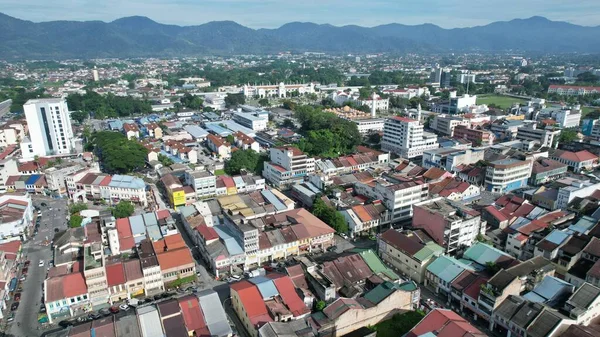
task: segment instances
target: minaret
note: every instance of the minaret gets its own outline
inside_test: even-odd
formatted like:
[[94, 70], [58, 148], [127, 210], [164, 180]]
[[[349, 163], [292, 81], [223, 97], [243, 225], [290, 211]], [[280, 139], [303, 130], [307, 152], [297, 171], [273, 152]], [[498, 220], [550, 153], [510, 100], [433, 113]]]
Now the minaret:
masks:
[[421, 107], [420, 102], [417, 107], [417, 120], [420, 124], [421, 120]]
[[374, 91], [372, 94], [372, 99], [371, 116], [372, 118], [376, 118], [376, 94]]

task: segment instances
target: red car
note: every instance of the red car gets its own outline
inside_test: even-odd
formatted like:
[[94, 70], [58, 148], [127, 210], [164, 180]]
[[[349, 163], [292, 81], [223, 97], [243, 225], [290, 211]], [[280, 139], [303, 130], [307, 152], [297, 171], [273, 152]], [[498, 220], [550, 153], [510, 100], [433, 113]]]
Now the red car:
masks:
[[21, 293], [15, 293], [13, 300], [16, 302], [20, 301], [21, 297]]
[[120, 311], [118, 306], [113, 306], [111, 307], [110, 307], [109, 311], [114, 314], [118, 313]]
[[26, 260], [24, 263], [24, 267], [28, 267], [30, 264], [30, 260]]
[[28, 271], [28, 268], [23, 268], [22, 271], [22, 275], [27, 275]]

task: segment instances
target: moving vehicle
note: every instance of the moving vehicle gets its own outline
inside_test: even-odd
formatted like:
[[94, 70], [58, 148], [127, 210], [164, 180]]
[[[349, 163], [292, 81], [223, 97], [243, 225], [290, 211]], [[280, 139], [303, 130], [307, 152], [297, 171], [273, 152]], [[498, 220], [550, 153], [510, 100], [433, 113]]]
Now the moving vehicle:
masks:
[[10, 310], [12, 311], [16, 311], [17, 310], [19, 306], [19, 302], [16, 302], [12, 303]]
[[43, 260], [40, 260], [39, 265], [39, 267], [43, 267], [45, 263]]

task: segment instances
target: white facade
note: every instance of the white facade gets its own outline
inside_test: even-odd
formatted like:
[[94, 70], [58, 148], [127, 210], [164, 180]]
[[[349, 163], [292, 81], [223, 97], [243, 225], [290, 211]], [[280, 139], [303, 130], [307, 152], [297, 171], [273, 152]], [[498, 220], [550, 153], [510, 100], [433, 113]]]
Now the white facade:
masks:
[[513, 159], [505, 159], [490, 163], [486, 170], [485, 180], [486, 188], [489, 191], [499, 193], [505, 193], [527, 185], [527, 181], [531, 175], [532, 167], [532, 162], [528, 160], [524, 161], [520, 161]]
[[379, 132], [384, 130], [384, 122], [385, 120], [381, 118], [374, 118], [370, 119], [352, 120], [357, 125], [359, 133], [363, 135], [366, 134], [373, 132]]
[[26, 193], [22, 195], [0, 195], [0, 213], [1, 217], [0, 226], [0, 242], [16, 240], [24, 240], [31, 236], [31, 226], [33, 222], [33, 207], [30, 195]]
[[266, 162], [264, 165], [263, 176], [271, 183], [276, 186], [287, 185], [298, 182], [303, 181], [304, 177], [305, 176], [315, 171], [315, 162], [314, 158], [309, 157], [297, 148], [289, 147], [284, 147], [280, 148], [270, 148], [270, 162]]
[[581, 119], [581, 114], [578, 110], [577, 112], [569, 110], [560, 110], [562, 111], [556, 112], [555, 116], [556, 120], [561, 128], [574, 128], [579, 126]]
[[571, 182], [571, 186], [562, 187], [558, 189], [557, 204], [557, 209], [567, 209], [567, 205], [576, 197], [584, 198], [591, 195], [595, 191], [600, 188], [600, 183], [593, 184], [589, 181], [585, 181], [573, 180]]
[[17, 175], [19, 174], [17, 162], [14, 158], [8, 158], [0, 161], [0, 193], [6, 192], [6, 183], [8, 179], [11, 175]]
[[470, 124], [469, 120], [454, 116], [446, 115], [436, 115], [432, 121], [430, 127], [434, 130], [440, 133], [453, 137], [454, 135], [454, 128], [458, 125], [463, 125], [470, 128]]
[[23, 159], [30, 159], [36, 156], [47, 156], [72, 153], [74, 147], [73, 143], [74, 137], [71, 125], [71, 121], [66, 100], [53, 98], [47, 99], [34, 99], [30, 100], [24, 104], [24, 109], [29, 131], [29, 142], [23, 140], [21, 148]]
[[389, 106], [389, 99], [384, 99], [376, 95], [375, 98], [376, 99], [370, 98], [362, 100], [358, 100], [358, 104], [361, 105], [365, 105], [369, 107], [372, 110], [374, 105], [376, 111], [381, 111], [388, 110]]
[[463, 73], [458, 75], [458, 82], [462, 84], [469, 83], [475, 83], [476, 74], [471, 74]]
[[263, 114], [240, 112], [236, 112], [233, 116], [233, 120], [239, 124], [243, 126], [251, 129], [254, 131], [262, 131], [267, 128], [268, 118], [268, 114]]
[[355, 189], [357, 193], [375, 199], [381, 200], [385, 207], [389, 210], [390, 219], [381, 219], [384, 223], [389, 221], [393, 222], [407, 219], [412, 216], [412, 205], [427, 199], [429, 195], [427, 183], [415, 183], [411, 182], [400, 184], [386, 184], [378, 181], [374, 187], [360, 182], [355, 184]]
[[282, 82], [277, 85], [260, 85], [254, 86], [248, 85], [244, 85], [242, 91], [245, 97], [253, 97], [257, 96], [260, 98], [273, 97], [277, 97], [282, 98], [287, 97], [293, 92], [298, 92], [299, 95], [301, 95], [315, 92], [315, 87], [313, 83], [303, 84], [286, 84]]
[[23, 125], [16, 123], [18, 124], [12, 124], [3, 126], [0, 130], [0, 147], [4, 148], [10, 145], [14, 145], [18, 144], [23, 136], [24, 132]]
[[186, 172], [185, 175], [186, 184], [192, 186], [195, 192], [197, 198], [205, 198], [217, 195], [216, 194], [216, 177], [208, 172], [204, 171], [195, 171], [193, 172]]
[[555, 137], [560, 136], [560, 130], [554, 130], [550, 127], [546, 129], [538, 129], [536, 124], [528, 124], [517, 129], [516, 138], [519, 140], [534, 141], [538, 142], [541, 146], [552, 147]]
[[405, 158], [413, 158], [418, 156], [422, 156], [424, 151], [437, 148], [439, 147], [436, 135], [423, 131], [423, 126], [416, 120], [398, 116], [387, 119], [385, 122], [383, 138], [381, 142], [381, 147], [383, 151], [388, 151], [396, 153]]

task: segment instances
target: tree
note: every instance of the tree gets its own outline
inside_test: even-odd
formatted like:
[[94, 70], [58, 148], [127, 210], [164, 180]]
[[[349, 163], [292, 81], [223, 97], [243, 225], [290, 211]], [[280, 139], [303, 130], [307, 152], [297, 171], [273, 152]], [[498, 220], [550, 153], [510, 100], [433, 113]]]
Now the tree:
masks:
[[326, 97], [321, 101], [321, 105], [327, 108], [331, 108], [336, 107], [338, 106], [335, 101], [331, 98], [330, 97]]
[[134, 212], [134, 205], [130, 202], [122, 200], [114, 207], [112, 211], [112, 215], [116, 218], [125, 218], [131, 216]]
[[561, 143], [570, 143], [577, 140], [578, 138], [578, 134], [576, 130], [570, 129], [563, 129], [560, 134], [559, 141]]
[[195, 110], [201, 110], [203, 105], [203, 100], [198, 96], [191, 95], [190, 93], [185, 93], [181, 100], [180, 100], [182, 105], [187, 108]]
[[267, 160], [266, 155], [261, 155], [253, 150], [249, 149], [247, 150], [238, 150], [234, 152], [229, 160], [225, 164], [225, 172], [230, 175], [235, 175], [240, 173], [240, 171], [245, 170], [258, 174], [262, 174], [262, 167], [265, 160]]
[[284, 100], [282, 103], [283, 108], [294, 111], [296, 109], [297, 105], [296, 103], [288, 99], [289, 100]]
[[317, 198], [313, 204], [312, 213], [339, 233], [348, 233], [348, 226], [344, 217], [336, 210], [332, 207], [328, 206], [321, 198]]
[[234, 136], [230, 134], [231, 135], [227, 135], [225, 139], [227, 139], [225, 140], [231, 144], [234, 144], [235, 140], [235, 137]]
[[81, 226], [83, 219], [83, 217], [79, 215], [75, 214], [74, 214], [70, 216], [69, 220], [69, 224], [70, 228], [76, 228]]
[[294, 123], [291, 119], [287, 118], [285, 119], [284, 119], [282, 123], [282, 127], [291, 129], [296, 127]]
[[81, 111], [74, 111], [72, 112], [71, 113], [71, 118], [76, 121], [80, 124], [83, 123], [84, 120], [88, 118], [89, 114], [87, 112]]
[[381, 140], [381, 135], [380, 137], [379, 133], [371, 133], [368, 137], [367, 139], [369, 143], [374, 144], [379, 144]]
[[259, 100], [258, 103], [261, 106], [266, 107], [270, 106], [270, 103], [268, 99], [267, 98], [263, 98]]
[[96, 154], [100, 159], [103, 168], [105, 172], [123, 174], [132, 172], [140, 169], [145, 166], [148, 152], [149, 151], [136, 140], [129, 140], [121, 133], [109, 131], [101, 131], [93, 134], [91, 142]]
[[319, 300], [316, 304], [315, 308], [317, 312], [318, 311], [322, 311], [326, 306], [327, 305], [325, 301], [321, 300]]
[[585, 72], [578, 75], [577, 76], [577, 80], [578, 82], [591, 83], [597, 83], [600, 78], [600, 77], [590, 72]]
[[239, 105], [245, 104], [245, 95], [242, 93], [234, 94], [228, 93], [226, 97], [225, 98], [225, 103], [228, 108], [235, 107]]
[[81, 203], [75, 203], [70, 206], [69, 209], [70, 214], [74, 214], [78, 213], [83, 210], [87, 210], [88, 209], [88, 205], [80, 202]]
[[170, 166], [174, 164], [174, 161], [166, 155], [160, 154], [158, 156], [158, 161], [164, 166]]

